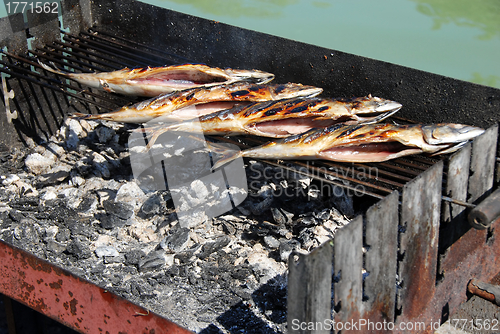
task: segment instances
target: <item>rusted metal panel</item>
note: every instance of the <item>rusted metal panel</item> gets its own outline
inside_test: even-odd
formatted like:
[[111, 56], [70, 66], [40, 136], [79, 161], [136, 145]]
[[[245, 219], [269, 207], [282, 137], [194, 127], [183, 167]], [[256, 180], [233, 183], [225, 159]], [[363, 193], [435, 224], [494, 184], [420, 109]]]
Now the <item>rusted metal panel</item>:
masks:
[[[330, 333], [328, 328], [331, 324], [331, 294], [332, 264], [333, 248], [330, 240], [308, 254], [298, 254], [292, 253], [289, 258], [288, 294], [287, 301], [287, 311], [288, 329], [289, 333]], [[295, 256], [298, 256], [298, 261], [293, 260]]]
[[[365, 268], [368, 274], [364, 281], [365, 291], [365, 295], [367, 299], [364, 303], [365, 311], [362, 317], [364, 319], [368, 319], [373, 323], [393, 322], [394, 316], [396, 289], [397, 259], [398, 237], [398, 221], [399, 192], [393, 192], [383, 200], [377, 203], [368, 209], [366, 213], [366, 231], [365, 242], [367, 250], [365, 257]], [[376, 329], [369, 331], [373, 333], [382, 333], [390, 331], [376, 331]]]
[[[449, 159], [446, 177], [446, 196], [455, 199], [466, 202], [467, 200], [467, 196], [469, 173], [471, 154], [471, 144], [469, 143], [460, 150], [452, 155]], [[443, 223], [449, 223], [454, 218], [458, 216], [461, 212], [465, 210], [465, 207], [460, 205], [449, 202], [444, 202], [442, 208], [442, 215]]]
[[498, 124], [488, 128], [484, 134], [474, 140], [472, 146], [471, 167], [470, 165], [471, 175], [469, 179], [469, 202], [473, 202], [486, 195], [492, 189], [494, 180], [494, 171], [496, 160], [496, 150], [498, 138]]
[[[334, 240], [334, 274], [338, 279], [334, 285], [335, 309], [339, 311], [334, 316], [335, 323], [343, 324], [351, 324], [357, 321], [361, 318], [362, 306], [362, 295], [363, 283], [362, 279], [363, 257], [362, 246], [363, 248], [363, 216], [358, 216], [352, 220], [349, 224], [337, 231]], [[349, 332], [357, 332], [349, 327]], [[343, 332], [348, 329], [345, 327]], [[341, 329], [337, 326], [336, 329]]]
[[[471, 144], [469, 143], [460, 150], [452, 155], [449, 159], [445, 177], [446, 181], [445, 195], [449, 197], [463, 202], [467, 201], [469, 174], [471, 155]], [[442, 254], [447, 248], [470, 228], [466, 218], [466, 207], [447, 201], [442, 201], [441, 209], [442, 213], [439, 241], [439, 253]]]
[[36, 257], [24, 251], [0, 241], [0, 293], [18, 301], [82, 333], [147, 333], [151, 334], [166, 333], [192, 333], [185, 329], [143, 308], [113, 294], [58, 267]]
[[443, 320], [446, 320], [448, 316], [453, 315], [461, 304], [467, 300], [467, 285], [470, 279], [474, 278], [478, 280], [487, 282], [499, 274], [499, 265], [495, 265], [500, 257], [500, 235], [498, 235], [500, 226], [500, 219], [497, 219], [491, 226], [489, 230], [483, 230], [471, 229], [468, 231], [447, 250], [445, 256], [442, 260], [441, 267], [443, 272], [443, 276], [436, 286], [434, 297], [427, 307], [426, 314], [421, 318], [434, 319], [443, 312]]
[[397, 324], [414, 319], [419, 319], [419, 315], [424, 312], [433, 297], [436, 279], [436, 274], [441, 195], [443, 161], [437, 163], [405, 186], [402, 193], [401, 225], [402, 233], [400, 233], [400, 253], [401, 259], [399, 267], [399, 277], [401, 281], [401, 287], [399, 291], [397, 304], [401, 313], [397, 318]]

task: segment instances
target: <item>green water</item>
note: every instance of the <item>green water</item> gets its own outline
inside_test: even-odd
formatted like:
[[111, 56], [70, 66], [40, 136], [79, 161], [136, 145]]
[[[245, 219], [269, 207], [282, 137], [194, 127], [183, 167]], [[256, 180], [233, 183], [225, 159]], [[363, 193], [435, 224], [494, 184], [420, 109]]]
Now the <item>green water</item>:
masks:
[[[189, 14], [299, 41], [402, 65], [481, 84], [500, 88], [500, 0], [332, 0], [144, 0], [148, 3]], [[0, 16], [6, 16], [5, 8], [0, 4]]]
[[189, 14], [299, 41], [381, 60], [481, 84], [500, 88], [500, 0], [494, 0], [352, 0], [158, 0], [147, 0], [148, 3]]

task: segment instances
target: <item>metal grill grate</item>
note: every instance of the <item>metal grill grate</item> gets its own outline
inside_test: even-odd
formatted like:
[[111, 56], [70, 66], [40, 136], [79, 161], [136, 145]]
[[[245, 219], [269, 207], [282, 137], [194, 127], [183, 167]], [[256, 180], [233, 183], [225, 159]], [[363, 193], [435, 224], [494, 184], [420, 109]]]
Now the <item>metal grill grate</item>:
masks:
[[[94, 72], [118, 70], [127, 67], [161, 66], [195, 61], [120, 37], [112, 36], [94, 29], [77, 35], [62, 32], [63, 40], [54, 42], [50, 45], [30, 51], [28, 56], [22, 57], [3, 50], [0, 71], [29, 85], [35, 85], [49, 90], [62, 100], [68, 112], [97, 113], [106, 112], [137, 101], [134, 98], [104, 93], [81, 85], [73, 81], [62, 78], [43, 69], [38, 62], [51, 63], [70, 72]], [[331, 185], [343, 188], [359, 196], [367, 195], [376, 199], [382, 199], [393, 191], [402, 189], [406, 183], [426, 170], [442, 158], [428, 158], [421, 155], [408, 158], [399, 158], [389, 162], [368, 164], [352, 164], [317, 161], [302, 161], [288, 162], [264, 161], [270, 165], [310, 177], [322, 185]], [[56, 114], [64, 114], [64, 108], [59, 105], [55, 108], [50, 97], [43, 95], [47, 101], [45, 110], [42, 102], [37, 101], [37, 95], [32, 87], [32, 94], [27, 94], [26, 101], [33, 97], [35, 101], [31, 108], [42, 108], [40, 115], [44, 117], [51, 115], [56, 118]], [[246, 137], [230, 140], [242, 147], [254, 146], [264, 143], [263, 139]], [[393, 118], [397, 122], [412, 122], [407, 120]], [[22, 123], [29, 124], [29, 120], [21, 119]]]

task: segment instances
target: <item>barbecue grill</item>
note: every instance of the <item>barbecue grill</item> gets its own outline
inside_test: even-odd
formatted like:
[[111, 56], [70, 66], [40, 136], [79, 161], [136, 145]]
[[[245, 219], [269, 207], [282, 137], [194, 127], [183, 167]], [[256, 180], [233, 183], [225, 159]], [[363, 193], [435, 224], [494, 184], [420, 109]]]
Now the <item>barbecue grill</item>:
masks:
[[[466, 298], [466, 283], [473, 278], [483, 281], [491, 281], [500, 270], [494, 265], [500, 249], [494, 222], [483, 230], [470, 228], [466, 216], [470, 207], [483, 201], [498, 184], [497, 122], [500, 116], [500, 90], [494, 89], [362, 57], [317, 47], [226, 25], [159, 8], [136, 1], [61, 1], [61, 17], [28, 13], [26, 24], [21, 13], [2, 19], [0, 70], [4, 87], [2, 93], [4, 104], [0, 104], [1, 142], [5, 147], [26, 146], [46, 141], [58, 131], [67, 115], [74, 112], [102, 113], [136, 101], [136, 98], [109, 94], [87, 88], [43, 70], [36, 59], [75, 72], [110, 71], [126, 67], [155, 66], [194, 62], [213, 66], [263, 70], [275, 74], [277, 83], [296, 82], [324, 88], [323, 96], [344, 97], [374, 95], [400, 102], [404, 106], [392, 121], [408, 123], [427, 123], [448, 122], [469, 124], [486, 128], [485, 134], [450, 157], [415, 156], [378, 164], [347, 164], [328, 162], [298, 162], [262, 161], [262, 163], [311, 178], [316, 186], [351, 191], [354, 211], [363, 213], [338, 231], [333, 241], [324, 244], [307, 255], [291, 255], [288, 282], [288, 331], [293, 319], [312, 323], [333, 317], [338, 322], [361, 318], [389, 322], [445, 320]], [[186, 332], [183, 328], [148, 310], [146, 306], [137, 305], [98, 286], [100, 282], [92, 282], [16, 247], [7, 240], [0, 242], [0, 260], [6, 269], [1, 274], [1, 292], [79, 331]], [[263, 143], [260, 139], [247, 137], [230, 140], [241, 147]]]

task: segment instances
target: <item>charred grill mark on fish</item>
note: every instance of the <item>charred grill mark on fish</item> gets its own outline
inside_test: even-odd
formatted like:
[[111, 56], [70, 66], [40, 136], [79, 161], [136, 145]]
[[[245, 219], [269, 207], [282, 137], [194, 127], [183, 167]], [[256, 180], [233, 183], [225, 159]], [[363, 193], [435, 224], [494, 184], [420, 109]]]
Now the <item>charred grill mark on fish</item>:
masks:
[[[380, 162], [407, 155], [423, 153], [434, 155], [451, 153], [463, 145], [468, 141], [482, 134], [484, 130], [476, 127], [459, 124], [437, 124], [425, 125], [415, 124], [411, 125], [375, 124], [353, 125], [340, 124], [329, 127], [311, 130], [305, 133], [269, 143], [242, 151], [229, 156], [223, 157], [214, 165], [214, 169], [219, 167], [238, 157], [245, 157], [269, 159], [298, 159], [302, 158], [321, 159], [343, 162]], [[435, 136], [432, 141], [437, 140], [440, 144], [431, 144], [427, 138], [426, 132], [432, 132]]]
[[49, 71], [61, 75], [85, 85], [110, 92], [129, 95], [154, 97], [160, 94], [166, 93], [203, 86], [206, 87], [245, 81], [263, 84], [267, 83], [274, 79], [274, 74], [256, 70], [223, 69], [200, 64], [187, 64], [159, 67], [152, 67], [131, 69], [127, 68], [118, 71], [95, 73], [76, 73], [66, 72], [49, 66], [40, 62], [41, 67]]
[[[151, 144], [155, 141], [161, 133], [168, 131], [199, 131], [200, 127], [208, 135], [228, 135], [247, 134], [277, 138], [283, 138], [290, 135], [302, 133], [313, 128], [330, 126], [346, 119], [355, 124], [365, 121], [373, 121], [373, 119], [381, 119], [392, 114], [401, 108], [400, 103], [370, 96], [342, 103], [340, 99], [300, 98], [263, 102], [258, 102], [248, 105], [242, 105], [201, 117], [198, 121], [167, 125], [159, 125], [152, 131]], [[351, 103], [356, 103], [358, 107], [354, 114], [350, 108]], [[379, 108], [380, 104], [384, 106], [385, 113], [380, 114]], [[373, 118], [372, 114], [378, 115]]]
[[[165, 94], [117, 110], [109, 113], [96, 115], [75, 114], [76, 117], [88, 119], [100, 119], [131, 123], [144, 123], [153, 120], [169, 122], [176, 122], [194, 118], [220, 110], [228, 109], [239, 103], [247, 103], [255, 101], [263, 101], [288, 98], [300, 96], [305, 97], [311, 97], [322, 93], [321, 88], [291, 83], [277, 85], [269, 84], [254, 84], [246, 82], [208, 87], [203, 87]], [[279, 86], [280, 92], [276, 92]]]
[[231, 93], [231, 96], [234, 97], [234, 98], [248, 95], [251, 92], [248, 90], [241, 90], [239, 91], [238, 91]]

